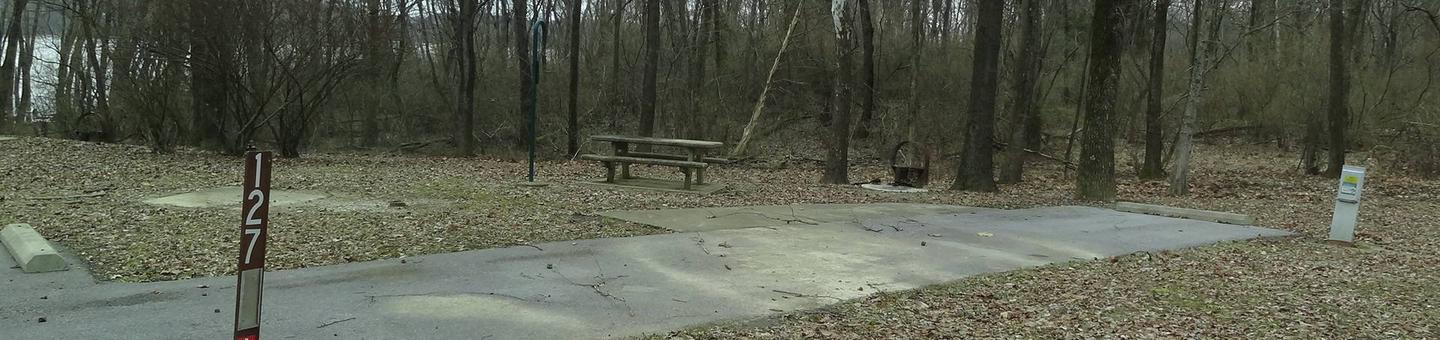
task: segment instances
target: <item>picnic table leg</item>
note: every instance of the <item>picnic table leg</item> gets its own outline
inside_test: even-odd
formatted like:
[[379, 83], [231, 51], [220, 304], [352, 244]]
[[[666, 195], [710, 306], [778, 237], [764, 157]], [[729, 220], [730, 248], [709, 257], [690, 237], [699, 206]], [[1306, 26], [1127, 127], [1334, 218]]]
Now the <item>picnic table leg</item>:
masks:
[[691, 190], [691, 168], [681, 168], [685, 176], [683, 188], [685, 190]]
[[[629, 156], [628, 143], [620, 142], [614, 143], [615, 151], [615, 156]], [[621, 179], [629, 179], [633, 178], [630, 172], [630, 163], [621, 163]]]
[[606, 178], [607, 183], [615, 183], [615, 164], [612, 162], [602, 162], [607, 171]]
[[[704, 151], [699, 149], [691, 148], [691, 161], [696, 162], [703, 162], [704, 156]], [[695, 184], [700, 185], [705, 184], [705, 168], [696, 168]]]

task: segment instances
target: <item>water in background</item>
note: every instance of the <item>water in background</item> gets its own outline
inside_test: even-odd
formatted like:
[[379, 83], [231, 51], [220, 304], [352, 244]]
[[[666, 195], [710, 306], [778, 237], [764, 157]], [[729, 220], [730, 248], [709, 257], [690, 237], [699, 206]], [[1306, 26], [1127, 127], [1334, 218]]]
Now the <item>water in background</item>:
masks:
[[[54, 113], [54, 103], [53, 94], [57, 77], [56, 73], [59, 60], [59, 49], [60, 41], [57, 36], [38, 36], [34, 52], [36, 60], [31, 64], [31, 76], [32, 104], [30, 117], [37, 121], [48, 121]], [[15, 89], [18, 96], [19, 88]]]

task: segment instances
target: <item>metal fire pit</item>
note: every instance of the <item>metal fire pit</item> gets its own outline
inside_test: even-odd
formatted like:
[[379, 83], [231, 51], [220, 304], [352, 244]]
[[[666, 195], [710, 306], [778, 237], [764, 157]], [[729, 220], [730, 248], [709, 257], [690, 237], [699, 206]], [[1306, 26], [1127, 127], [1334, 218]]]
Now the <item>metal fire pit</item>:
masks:
[[[891, 167], [894, 174], [894, 181], [892, 185], [922, 188], [929, 183], [930, 155], [927, 149], [920, 144], [909, 141], [902, 141], [896, 145], [891, 154]], [[904, 153], [909, 145], [910, 153]], [[904, 157], [904, 162], [900, 161]]]

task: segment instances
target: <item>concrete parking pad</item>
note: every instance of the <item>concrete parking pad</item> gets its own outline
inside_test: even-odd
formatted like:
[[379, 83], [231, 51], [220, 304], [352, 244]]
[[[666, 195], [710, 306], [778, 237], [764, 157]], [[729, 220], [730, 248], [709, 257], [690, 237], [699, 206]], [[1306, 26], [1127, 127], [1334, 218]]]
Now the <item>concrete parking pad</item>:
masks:
[[[729, 228], [635, 237], [561, 242], [273, 272], [267, 273], [262, 332], [266, 338], [469, 339], [574, 339], [619, 337], [658, 332], [727, 319], [757, 317], [778, 312], [814, 308], [883, 291], [913, 288], [977, 275], [1051, 263], [1127, 254], [1136, 251], [1180, 248], [1255, 237], [1289, 235], [1284, 231], [1127, 213], [1088, 207], [1063, 207], [1017, 210], [978, 210], [919, 215], [868, 214], [867, 209], [913, 209], [879, 206], [850, 206], [855, 213], [844, 219], [839, 206], [795, 206], [795, 214], [810, 223], [735, 229]], [[235, 278], [219, 277], [147, 284], [105, 284], [83, 288], [28, 287], [0, 294], [0, 334], [15, 338], [120, 338], [175, 339], [222, 338], [231, 334]], [[790, 214], [789, 206], [724, 210]]]
[[1115, 204], [1115, 210], [1119, 211], [1144, 214], [1200, 220], [1239, 225], [1252, 225], [1254, 222], [1252, 218], [1246, 215], [1225, 212], [1211, 211], [1164, 206], [1144, 204], [1129, 202], [1119, 202]]
[[762, 206], [623, 211], [603, 212], [604, 216], [679, 231], [708, 231], [713, 230], [802, 225], [811, 225], [835, 222], [857, 222], [861, 220], [890, 216], [913, 216], [990, 211], [995, 209], [944, 205], [897, 203], [878, 203], [874, 204], [805, 204]]

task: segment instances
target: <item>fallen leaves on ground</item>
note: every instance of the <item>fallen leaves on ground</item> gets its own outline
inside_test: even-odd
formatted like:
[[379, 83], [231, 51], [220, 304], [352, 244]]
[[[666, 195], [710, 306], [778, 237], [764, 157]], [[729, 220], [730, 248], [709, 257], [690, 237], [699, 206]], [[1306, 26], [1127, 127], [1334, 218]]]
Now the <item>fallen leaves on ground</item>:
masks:
[[[916, 290], [884, 293], [819, 310], [789, 313], [763, 322], [697, 328], [668, 335], [677, 338], [1110, 338], [1435, 337], [1440, 319], [1440, 210], [1440, 182], [1409, 178], [1371, 166], [1355, 249], [1322, 244], [1334, 202], [1335, 179], [1300, 175], [1293, 167], [1293, 155], [1255, 146], [1231, 145], [1222, 147], [1206, 146], [1196, 156], [1189, 197], [1168, 197], [1165, 182], [1137, 180], [1121, 154], [1118, 194], [1121, 200], [1248, 214], [1262, 226], [1298, 232], [1300, 237], [1240, 242], [1169, 252], [1133, 254], [1104, 261], [1075, 262], [983, 276]], [[951, 169], [935, 169], [931, 193], [895, 194], [817, 183], [822, 171], [813, 160], [768, 160], [715, 167], [706, 175], [729, 188], [709, 195], [603, 189], [581, 183], [602, 177], [601, 167], [584, 162], [542, 162], [539, 177], [554, 184], [540, 188], [517, 187], [525, 172], [524, 163], [493, 159], [331, 153], [276, 161], [274, 188], [322, 192], [354, 203], [273, 208], [269, 267], [281, 269], [564, 240], [656, 234], [666, 230], [599, 218], [602, 211], [807, 203], [913, 202], [1003, 208], [1100, 204], [1075, 201], [1073, 175], [1044, 160], [1034, 164], [1022, 184], [1002, 186], [997, 194], [947, 191]], [[189, 150], [170, 155], [151, 154], [143, 147], [31, 138], [0, 143], [0, 222], [25, 222], [84, 258], [98, 277], [123, 281], [150, 281], [231, 274], [233, 270], [240, 212], [238, 206], [212, 209], [158, 207], [139, 203], [143, 199], [239, 183], [241, 162], [236, 158]], [[855, 183], [890, 177], [884, 162], [860, 157], [850, 174]], [[669, 168], [635, 167], [638, 176], [678, 178]], [[106, 190], [106, 196], [38, 201], [32, 197], [73, 195]]]

